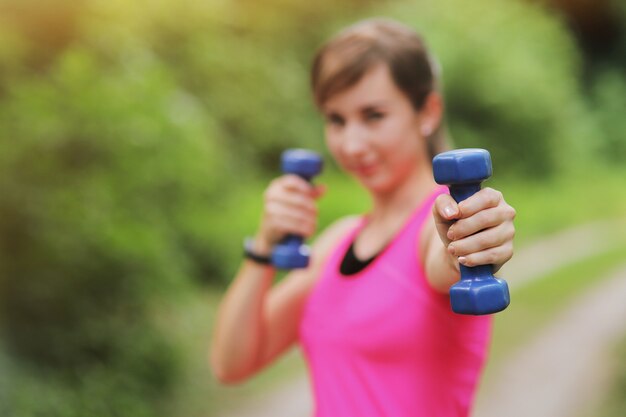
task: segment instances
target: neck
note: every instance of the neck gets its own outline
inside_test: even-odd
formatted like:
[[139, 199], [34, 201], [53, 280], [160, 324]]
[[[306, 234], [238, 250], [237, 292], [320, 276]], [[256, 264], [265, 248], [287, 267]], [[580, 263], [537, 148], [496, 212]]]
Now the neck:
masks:
[[373, 204], [366, 225], [360, 232], [355, 241], [354, 251], [358, 258], [366, 259], [380, 252], [384, 246], [390, 242], [393, 237], [408, 219], [416, 208], [437, 186], [432, 177], [430, 164], [424, 163], [407, 175], [402, 183], [396, 186], [389, 192], [370, 192]]
[[385, 222], [388, 219], [405, 219], [423, 199], [427, 197], [437, 186], [432, 177], [431, 168], [430, 164], [420, 164], [419, 167], [412, 171], [399, 186], [388, 192], [371, 193], [373, 206], [369, 216], [371, 223]]

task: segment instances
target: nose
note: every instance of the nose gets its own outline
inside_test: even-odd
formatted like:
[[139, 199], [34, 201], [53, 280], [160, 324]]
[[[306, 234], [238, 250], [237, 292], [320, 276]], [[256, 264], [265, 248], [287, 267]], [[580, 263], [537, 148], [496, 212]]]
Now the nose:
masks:
[[368, 132], [364, 127], [357, 123], [351, 123], [346, 126], [344, 130], [344, 137], [342, 143], [343, 152], [347, 155], [352, 156], [363, 154], [367, 149], [368, 143]]

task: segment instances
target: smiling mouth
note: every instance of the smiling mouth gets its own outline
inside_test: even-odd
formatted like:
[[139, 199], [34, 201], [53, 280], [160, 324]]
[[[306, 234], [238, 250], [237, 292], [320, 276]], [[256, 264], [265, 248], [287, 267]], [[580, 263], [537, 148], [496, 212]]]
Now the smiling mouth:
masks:
[[360, 165], [355, 167], [355, 171], [360, 175], [367, 176], [371, 175], [376, 171], [377, 167], [374, 163], [369, 165]]

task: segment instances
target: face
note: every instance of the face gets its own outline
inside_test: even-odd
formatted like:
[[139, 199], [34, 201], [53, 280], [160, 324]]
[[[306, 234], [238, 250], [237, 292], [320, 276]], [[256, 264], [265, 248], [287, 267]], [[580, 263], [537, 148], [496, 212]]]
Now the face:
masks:
[[330, 97], [322, 108], [326, 120], [325, 129], [327, 144], [331, 153], [344, 170], [355, 176], [365, 187], [374, 192], [388, 192], [411, 176], [423, 161], [426, 154], [426, 142], [420, 131], [420, 113], [415, 110], [409, 99], [395, 84], [387, 66], [380, 64], [369, 70], [357, 84]]

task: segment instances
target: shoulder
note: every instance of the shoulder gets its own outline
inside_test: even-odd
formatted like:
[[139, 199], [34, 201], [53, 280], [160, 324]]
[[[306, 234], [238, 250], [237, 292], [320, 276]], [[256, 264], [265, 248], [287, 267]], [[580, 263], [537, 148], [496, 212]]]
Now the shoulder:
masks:
[[288, 294], [287, 298], [300, 298], [308, 293], [320, 276], [326, 261], [331, 252], [345, 235], [358, 226], [361, 218], [358, 216], [347, 216], [336, 221], [323, 230], [315, 240], [312, 246], [312, 251], [311, 262], [308, 268], [302, 269], [298, 269], [290, 271], [285, 278], [273, 291], [276, 294]]
[[420, 253], [422, 259], [426, 258], [427, 253], [433, 243], [438, 242], [434, 239], [437, 235], [436, 226], [433, 216], [429, 216], [425, 218], [424, 223], [423, 223], [418, 236], [419, 242], [418, 249]]
[[330, 225], [317, 237], [313, 246], [313, 252], [316, 259], [316, 263], [322, 263], [327, 257], [330, 252], [344, 236], [358, 226], [361, 221], [361, 216], [353, 215], [341, 218]]
[[434, 207], [437, 200], [442, 194], [449, 194], [448, 188], [443, 186], [435, 189], [426, 199], [422, 209], [423, 211], [423, 218], [418, 229], [418, 249], [422, 256], [432, 242], [433, 237], [436, 237], [437, 233], [436, 223], [433, 214]]
[[315, 242], [315, 246], [322, 248], [327, 245], [335, 242], [357, 226], [362, 220], [361, 216], [351, 215], [339, 219], [331, 224], [319, 234]]
[[447, 293], [452, 282], [456, 280], [456, 276], [458, 273], [458, 267], [454, 263], [450, 263], [451, 259], [442, 240], [439, 236], [438, 227], [434, 214], [434, 209], [436, 200], [448, 192], [438, 192], [429, 207], [428, 212], [421, 227], [419, 235], [417, 236], [418, 242], [417, 248], [420, 261], [427, 281], [433, 290], [440, 293]]
[[333, 250], [346, 235], [356, 228], [361, 221], [361, 217], [354, 215], [341, 218], [331, 224], [322, 231], [315, 240], [312, 246], [312, 262], [309, 269], [312, 280], [316, 280], [322, 270], [323, 266]]

